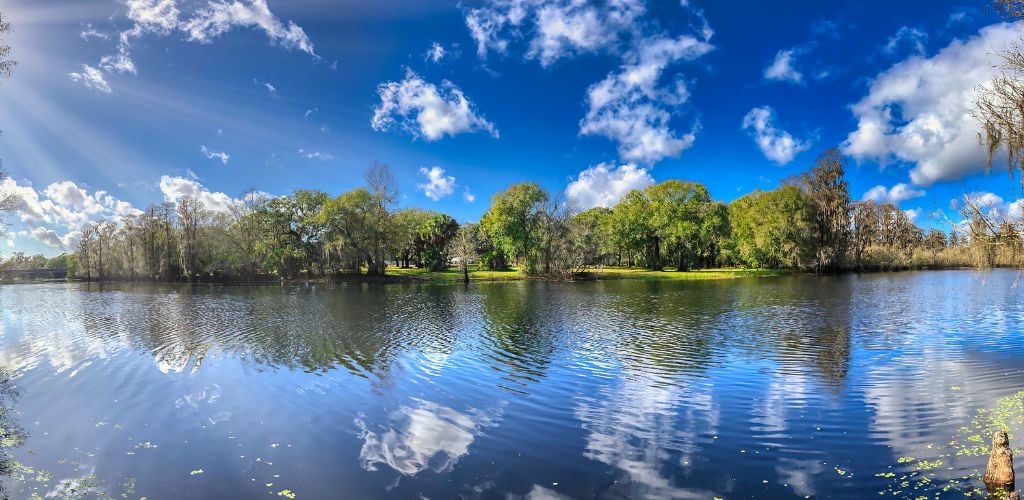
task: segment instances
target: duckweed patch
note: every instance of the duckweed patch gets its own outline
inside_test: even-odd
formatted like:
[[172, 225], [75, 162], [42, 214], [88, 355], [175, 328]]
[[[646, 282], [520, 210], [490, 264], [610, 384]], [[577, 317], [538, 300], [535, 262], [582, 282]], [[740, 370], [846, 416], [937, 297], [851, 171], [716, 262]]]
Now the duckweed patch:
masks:
[[[893, 496], [901, 498], [937, 498], [947, 493], [970, 497], [987, 497], [982, 480], [986, 459], [990, 453], [990, 438], [997, 430], [1004, 430], [1010, 433], [1012, 443], [1014, 431], [1024, 428], [1024, 390], [1014, 394], [998, 399], [992, 407], [978, 410], [965, 426], [958, 428], [949, 443], [932, 443], [925, 446], [926, 450], [931, 450], [929, 459], [919, 459], [912, 456], [901, 456], [896, 459], [896, 464], [874, 475], [890, 482], [889, 486], [879, 492], [879, 496]], [[978, 462], [969, 474], [950, 478], [951, 472], [956, 469], [950, 463], [955, 460]], [[1020, 449], [1015, 449], [1014, 454], [1020, 453]]]

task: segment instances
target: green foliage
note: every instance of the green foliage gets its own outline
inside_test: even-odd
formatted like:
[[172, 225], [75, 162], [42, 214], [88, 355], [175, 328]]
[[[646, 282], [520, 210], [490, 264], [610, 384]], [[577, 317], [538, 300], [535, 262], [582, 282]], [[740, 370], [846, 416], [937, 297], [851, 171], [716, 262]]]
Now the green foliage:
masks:
[[519, 263], [524, 264], [529, 274], [536, 270], [535, 250], [540, 243], [540, 229], [549, 195], [536, 183], [523, 183], [513, 185], [505, 191], [497, 193], [493, 198], [491, 207], [481, 219], [481, 226], [488, 236], [496, 249]]
[[422, 248], [422, 256], [424, 267], [432, 271], [441, 271], [447, 269], [449, 261], [449, 246], [459, 231], [459, 224], [451, 217], [445, 214], [439, 214], [433, 216], [420, 227], [418, 234], [418, 238]]
[[733, 258], [739, 264], [754, 268], [800, 269], [808, 266], [813, 258], [814, 210], [813, 203], [804, 191], [794, 186], [784, 186], [772, 191], [756, 191], [734, 201], [729, 207], [729, 218], [732, 229], [731, 249]]

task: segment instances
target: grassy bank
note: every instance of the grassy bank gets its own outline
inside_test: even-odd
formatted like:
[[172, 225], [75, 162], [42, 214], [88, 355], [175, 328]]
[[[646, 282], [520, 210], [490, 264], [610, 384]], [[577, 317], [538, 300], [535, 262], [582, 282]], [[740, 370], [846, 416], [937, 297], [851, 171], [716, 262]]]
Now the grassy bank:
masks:
[[[747, 277], [778, 276], [787, 273], [783, 271], [744, 269], [711, 269], [692, 271], [653, 271], [636, 268], [605, 267], [600, 269], [594, 269], [579, 278], [586, 280], [603, 280], [626, 279], [669, 281], [694, 281], [728, 279]], [[461, 283], [463, 278], [461, 271], [453, 268], [438, 273], [416, 268], [404, 269], [391, 267], [387, 269], [387, 274], [419, 282], [440, 283]], [[530, 279], [518, 270], [514, 269], [507, 271], [470, 271], [470, 282], [512, 281]]]

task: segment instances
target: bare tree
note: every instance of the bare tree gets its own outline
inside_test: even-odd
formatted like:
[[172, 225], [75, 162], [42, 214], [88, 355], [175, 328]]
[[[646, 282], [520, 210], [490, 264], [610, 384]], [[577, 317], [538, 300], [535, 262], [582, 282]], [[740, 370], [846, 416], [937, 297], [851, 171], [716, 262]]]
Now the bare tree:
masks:
[[459, 228], [451, 246], [452, 257], [457, 259], [459, 268], [463, 275], [463, 282], [468, 284], [470, 282], [469, 271], [471, 265], [478, 257], [476, 249], [478, 244], [477, 237], [480, 231], [479, 227], [474, 224], [463, 224]]
[[183, 270], [191, 281], [196, 281], [198, 274], [199, 237], [200, 229], [204, 224], [207, 217], [207, 213], [201, 201], [196, 197], [189, 195], [181, 198], [177, 205], [177, 213], [180, 230], [180, 256]]
[[367, 271], [369, 275], [383, 276], [386, 268], [386, 259], [389, 251], [391, 227], [390, 216], [393, 212], [398, 196], [397, 181], [390, 169], [386, 164], [374, 162], [366, 171], [365, 176], [368, 188], [373, 197], [373, 206], [368, 218], [369, 244], [367, 259]]

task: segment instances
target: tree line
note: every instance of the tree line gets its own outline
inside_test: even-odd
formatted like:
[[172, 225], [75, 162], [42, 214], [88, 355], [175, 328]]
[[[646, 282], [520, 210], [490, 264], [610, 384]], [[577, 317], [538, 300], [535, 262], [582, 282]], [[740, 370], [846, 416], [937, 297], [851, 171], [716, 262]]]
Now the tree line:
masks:
[[845, 174], [849, 160], [833, 148], [821, 154], [808, 172], [784, 181], [777, 189], [754, 191], [727, 204], [714, 199], [703, 184], [672, 179], [627, 193], [615, 206], [576, 210], [573, 200], [558, 200], [535, 183], [519, 183], [494, 195], [490, 206], [478, 223], [459, 223], [451, 215], [418, 208], [397, 208], [396, 180], [387, 165], [374, 164], [366, 172], [366, 185], [334, 197], [323, 191], [301, 190], [277, 198], [250, 190], [226, 211], [210, 211], [198, 198], [186, 196], [174, 203], [154, 204], [140, 214], [86, 225], [75, 253], [60, 260], [80, 280], [247, 281], [271, 278], [331, 278], [349, 275], [385, 276], [389, 267], [445, 271], [455, 264], [467, 279], [470, 269], [505, 270], [515, 267], [528, 276], [570, 278], [602, 266], [642, 267], [652, 270], [687, 270], [718, 267], [772, 268], [820, 273], [845, 271], [963, 266], [1020, 266], [1022, 236], [1015, 223], [992, 226], [984, 209], [968, 201], [963, 211], [966, 222], [956, 224], [949, 233], [934, 229], [925, 231], [893, 204], [851, 200]]

